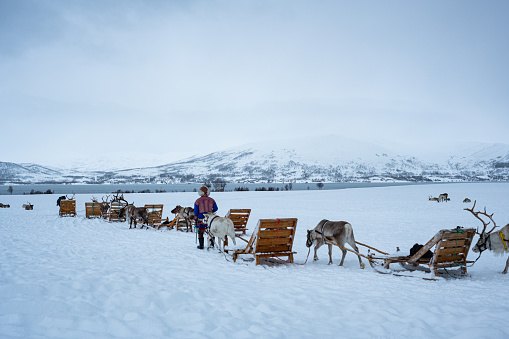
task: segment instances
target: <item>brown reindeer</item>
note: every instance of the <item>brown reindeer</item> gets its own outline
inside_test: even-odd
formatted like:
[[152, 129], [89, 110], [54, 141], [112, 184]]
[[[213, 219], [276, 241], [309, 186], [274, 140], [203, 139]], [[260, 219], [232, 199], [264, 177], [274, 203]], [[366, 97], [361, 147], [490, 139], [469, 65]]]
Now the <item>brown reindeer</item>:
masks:
[[[491, 215], [487, 213], [485, 207], [484, 212], [474, 211], [476, 200], [471, 209], [465, 208], [465, 209], [473, 214], [483, 224], [483, 228], [482, 232], [476, 232], [479, 236], [479, 238], [472, 250], [476, 253], [481, 253], [485, 250], [493, 251], [497, 255], [501, 255], [509, 251], [509, 223], [497, 232], [491, 233], [498, 227], [493, 218], [493, 212]], [[509, 257], [508, 257], [505, 268], [501, 273], [506, 274], [509, 268]], [[486, 228], [490, 223], [494, 223], [490, 231], [486, 232]], [[488, 219], [487, 221], [480, 216], [482, 216]]]
[[138, 220], [142, 221], [142, 225], [141, 228], [143, 228], [143, 224], [147, 226], [147, 229], [149, 224], [148, 217], [148, 210], [144, 207], [135, 207], [134, 203], [121, 208], [119, 212], [119, 217], [122, 218], [125, 216], [130, 222], [130, 230], [134, 221], [134, 228], [136, 228]]
[[[313, 244], [315, 245], [314, 252], [314, 261], [318, 260], [317, 251], [326, 241], [323, 239], [327, 239], [342, 247], [347, 243], [358, 253], [359, 253], [358, 247], [356, 246], [353, 231], [351, 224], [345, 221], [329, 221], [324, 219], [320, 221], [314, 229], [307, 231], [307, 237], [306, 246], [310, 248]], [[327, 242], [329, 249], [329, 265], [332, 264], [332, 244]], [[342, 253], [342, 258], [339, 266], [343, 265], [347, 250], [341, 247]], [[363, 268], [366, 266], [362, 263], [361, 256], [358, 256], [360, 267]]]
[[33, 210], [34, 205], [33, 205], [28, 202], [26, 203], [28, 204], [23, 204], [22, 207], [23, 208], [26, 210]]
[[10, 208], [10, 205], [8, 204], [4, 204], [0, 203], [0, 208]]
[[440, 202], [446, 201], [445, 202], [450, 201], [449, 197], [448, 199], [448, 195], [447, 193], [443, 193], [439, 195], [438, 200]]
[[109, 197], [109, 195], [107, 195], [105, 201], [104, 197], [102, 197], [102, 201], [99, 206], [101, 213], [101, 214], [103, 218], [107, 218], [109, 207], [110, 209], [110, 202], [108, 201]]
[[186, 223], [186, 226], [187, 232], [192, 231], [192, 223], [194, 219], [194, 211], [193, 207], [183, 207], [179, 205], [178, 205], [170, 212], [178, 215], [179, 219], [184, 219]]

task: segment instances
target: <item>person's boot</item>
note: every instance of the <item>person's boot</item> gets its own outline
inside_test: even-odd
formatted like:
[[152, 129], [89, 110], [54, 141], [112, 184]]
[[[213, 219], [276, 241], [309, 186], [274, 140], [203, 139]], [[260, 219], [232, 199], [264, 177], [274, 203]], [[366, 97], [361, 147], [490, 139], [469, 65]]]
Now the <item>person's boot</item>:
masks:
[[204, 238], [200, 238], [198, 239], [199, 241], [199, 245], [196, 247], [199, 249], [204, 249]]
[[210, 247], [214, 248], [214, 238], [211, 238], [210, 241]]

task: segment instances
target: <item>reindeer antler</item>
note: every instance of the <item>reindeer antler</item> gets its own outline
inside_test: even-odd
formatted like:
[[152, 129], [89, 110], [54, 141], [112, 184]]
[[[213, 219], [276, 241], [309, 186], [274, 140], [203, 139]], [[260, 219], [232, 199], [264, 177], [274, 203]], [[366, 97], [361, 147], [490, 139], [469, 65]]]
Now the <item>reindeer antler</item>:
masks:
[[486, 212], [486, 207], [484, 208], [484, 212], [479, 211], [475, 212], [474, 211], [476, 200], [475, 200], [473, 205], [471, 209], [467, 208], [463, 209], [466, 210], [470, 212], [479, 220], [483, 223], [483, 230], [481, 233], [477, 232], [476, 233], [480, 235], [484, 233], [485, 233], [486, 228], [490, 223], [490, 221], [486, 222], [478, 215], [483, 215], [490, 219], [494, 226], [493, 227], [488, 233], [487, 231], [488, 234], [492, 232], [497, 226], [493, 218], [494, 213], [491, 214], [491, 215]]

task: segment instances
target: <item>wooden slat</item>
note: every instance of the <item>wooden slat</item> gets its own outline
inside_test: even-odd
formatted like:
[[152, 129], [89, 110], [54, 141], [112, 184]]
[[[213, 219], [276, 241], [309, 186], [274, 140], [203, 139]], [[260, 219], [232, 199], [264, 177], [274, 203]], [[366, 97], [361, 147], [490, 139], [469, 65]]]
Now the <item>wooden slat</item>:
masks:
[[259, 238], [256, 243], [258, 247], [261, 246], [271, 245], [278, 244], [291, 244], [292, 240], [291, 238]]
[[264, 237], [268, 238], [273, 237], [289, 237], [293, 235], [295, 233], [293, 229], [284, 229], [280, 230], [260, 230], [260, 237]]
[[450, 240], [442, 241], [440, 244], [440, 246], [446, 247], [446, 246], [450, 247], [455, 246], [464, 246], [467, 244], [471, 245], [470, 244], [470, 239], [458, 239], [458, 241], [454, 240]]
[[291, 251], [291, 246], [287, 245], [281, 245], [275, 246], [272, 245], [268, 246], [257, 246], [255, 252], [256, 253], [271, 253], [275, 254], [280, 252]]
[[466, 247], [461, 247], [457, 248], [444, 248], [440, 249], [440, 256], [447, 255], [452, 255], [456, 253], [457, 255], [461, 254], [465, 255], [467, 253], [465, 253], [467, 249]]

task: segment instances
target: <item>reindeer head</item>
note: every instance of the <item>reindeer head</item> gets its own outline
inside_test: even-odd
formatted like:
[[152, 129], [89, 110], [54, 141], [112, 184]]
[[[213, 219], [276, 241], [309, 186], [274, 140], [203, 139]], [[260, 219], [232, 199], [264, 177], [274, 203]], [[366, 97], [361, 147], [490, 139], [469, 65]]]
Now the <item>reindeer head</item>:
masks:
[[[477, 253], [488, 249], [487, 243], [492, 231], [497, 227], [496, 223], [493, 219], [493, 212], [491, 215], [486, 212], [486, 208], [484, 208], [484, 212], [479, 211], [475, 212], [474, 209], [476, 202], [475, 200], [473, 205], [471, 209], [466, 208], [464, 209], [470, 212], [479, 220], [480, 220], [483, 225], [483, 229], [479, 234], [479, 231], [475, 232], [479, 235], [479, 238], [472, 250]], [[487, 227], [492, 221], [493, 225], [491, 231], [486, 232]], [[481, 217], [482, 216], [489, 219], [489, 222]]]
[[210, 212], [202, 214], [204, 215], [203, 223], [208, 225], [211, 220], [216, 216], [216, 213], [214, 212]]
[[102, 196], [102, 202], [100, 204], [100, 210], [102, 215], [105, 215], [108, 211], [110, 206], [110, 202], [108, 201], [109, 197], [109, 195], [106, 196], [106, 202]]
[[172, 210], [171, 211], [172, 214], [176, 214], [179, 213], [182, 208], [180, 205], [178, 205]]
[[316, 239], [316, 231], [314, 230], [307, 230], [307, 236], [306, 245], [308, 248], [312, 246]]

